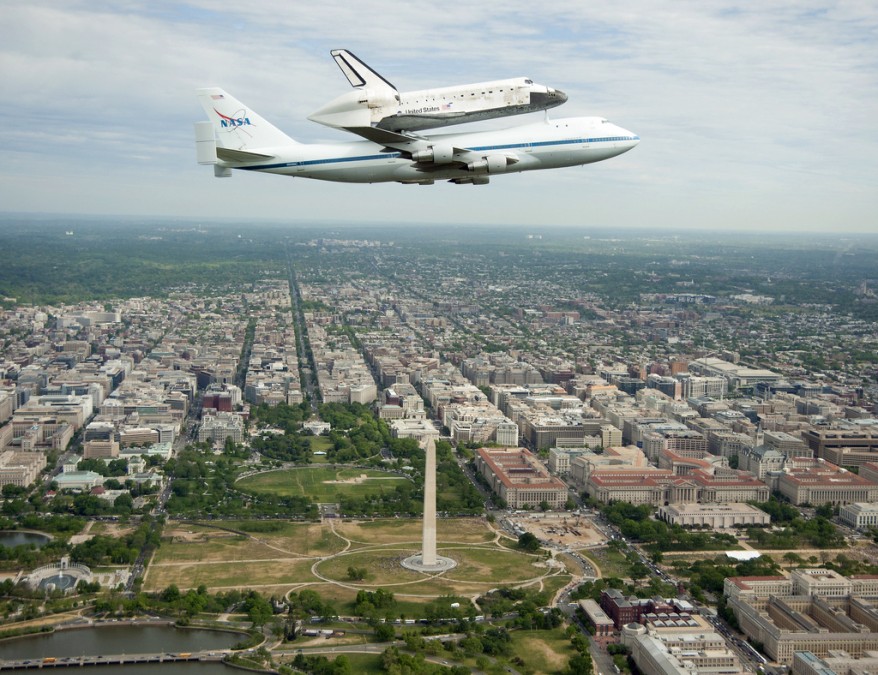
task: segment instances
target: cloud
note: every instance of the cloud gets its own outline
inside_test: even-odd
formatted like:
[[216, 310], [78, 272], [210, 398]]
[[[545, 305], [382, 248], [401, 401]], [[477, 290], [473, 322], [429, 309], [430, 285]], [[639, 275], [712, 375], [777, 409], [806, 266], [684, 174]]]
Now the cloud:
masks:
[[[2, 130], [7, 161], [0, 171], [0, 202], [5, 210], [90, 210], [107, 213], [164, 213], [277, 217], [294, 212], [298, 218], [379, 219], [392, 212], [416, 221], [532, 222], [637, 225], [649, 223], [732, 227], [766, 213], [777, 228], [875, 227], [878, 133], [874, 120], [878, 105], [878, 8], [867, 2], [784, 2], [769, 0], [751, 6], [716, 0], [694, 3], [588, 3], [560, 0], [547, 6], [521, 0], [440, 7], [384, 0], [307, 3], [270, 0], [233, 4], [204, 0], [185, 2], [33, 0], [6, 6], [0, 32], [0, 98], [11, 106], [15, 122]], [[326, 185], [269, 176], [241, 176], [217, 181], [194, 163], [192, 124], [202, 116], [192, 93], [196, 86], [221, 85], [294, 137], [303, 141], [346, 140], [347, 135], [309, 123], [306, 115], [349, 88], [327, 52], [348, 47], [403, 90], [524, 75], [567, 92], [571, 100], [551, 116], [602, 115], [640, 134], [644, 141], [636, 150], [612, 161], [588, 167], [504, 177], [483, 188]], [[528, 121], [518, 117], [492, 126]], [[150, 195], [169, 195], [160, 204]]]

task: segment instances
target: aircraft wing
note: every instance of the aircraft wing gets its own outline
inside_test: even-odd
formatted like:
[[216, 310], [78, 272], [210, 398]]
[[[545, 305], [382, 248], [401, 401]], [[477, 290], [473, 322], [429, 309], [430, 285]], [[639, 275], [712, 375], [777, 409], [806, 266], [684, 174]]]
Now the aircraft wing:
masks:
[[412, 134], [401, 133], [370, 126], [352, 126], [350, 127], [343, 127], [344, 130], [353, 133], [373, 142], [384, 145], [391, 148], [402, 150], [402, 146], [408, 146], [408, 149], [413, 149], [412, 143], [425, 145], [414, 146], [414, 150], [429, 145], [429, 140], [423, 137]]
[[445, 168], [450, 164], [467, 165], [471, 160], [472, 152], [465, 148], [450, 146], [444, 146], [440, 148], [434, 140], [424, 137], [408, 133], [396, 132], [370, 126], [361, 126], [357, 127], [347, 127], [343, 129], [373, 142], [384, 146], [389, 149], [398, 151], [404, 156], [416, 162], [418, 170], [427, 172]]

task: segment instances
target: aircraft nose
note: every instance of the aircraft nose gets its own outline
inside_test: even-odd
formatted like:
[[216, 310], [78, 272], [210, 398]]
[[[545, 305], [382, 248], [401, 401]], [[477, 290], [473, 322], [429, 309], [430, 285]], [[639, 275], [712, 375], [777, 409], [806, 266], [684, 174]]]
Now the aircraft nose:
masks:
[[617, 135], [618, 140], [615, 141], [615, 147], [623, 152], [625, 152], [637, 146], [640, 141], [640, 137], [636, 134], [623, 128], [617, 126], [616, 128], [618, 136]]
[[531, 103], [539, 109], [546, 109], [555, 107], [565, 103], [568, 99], [567, 95], [561, 90], [546, 87], [545, 92], [531, 91]]

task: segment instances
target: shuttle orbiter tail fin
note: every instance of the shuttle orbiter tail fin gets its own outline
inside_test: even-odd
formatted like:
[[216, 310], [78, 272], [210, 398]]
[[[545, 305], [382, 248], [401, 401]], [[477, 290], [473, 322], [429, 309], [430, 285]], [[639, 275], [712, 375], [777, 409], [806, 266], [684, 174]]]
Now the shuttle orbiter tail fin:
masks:
[[214, 129], [218, 148], [243, 151], [281, 147], [296, 144], [294, 140], [274, 126], [222, 89], [213, 87], [196, 90], [196, 94]]
[[392, 90], [394, 96], [399, 93], [395, 86], [373, 70], [348, 50], [341, 50], [332, 50], [331, 54], [352, 87], [373, 89], [377, 92], [388, 89]]

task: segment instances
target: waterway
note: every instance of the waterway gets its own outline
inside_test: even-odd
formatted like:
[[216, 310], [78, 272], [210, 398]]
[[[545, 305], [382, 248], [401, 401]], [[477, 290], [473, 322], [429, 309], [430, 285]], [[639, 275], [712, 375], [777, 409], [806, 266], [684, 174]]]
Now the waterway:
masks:
[[6, 531], [0, 531], [0, 546], [13, 548], [12, 547], [23, 545], [33, 544], [39, 548], [50, 541], [50, 537], [46, 535], [34, 532]]
[[[0, 659], [8, 660], [39, 659], [46, 657], [68, 657], [113, 654], [193, 652], [226, 649], [240, 642], [243, 634], [219, 631], [176, 628], [168, 626], [119, 625], [57, 631], [53, 633], [0, 641]], [[77, 668], [75, 672], [84, 675], [93, 672], [106, 674], [138, 672], [142, 673], [155, 672], [165, 675], [180, 673], [186, 675], [229, 675], [233, 669], [220, 663], [185, 663], [148, 664], [117, 666], [98, 666]]]

